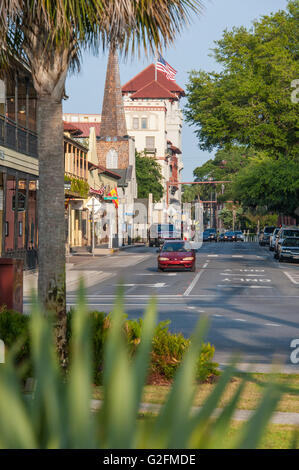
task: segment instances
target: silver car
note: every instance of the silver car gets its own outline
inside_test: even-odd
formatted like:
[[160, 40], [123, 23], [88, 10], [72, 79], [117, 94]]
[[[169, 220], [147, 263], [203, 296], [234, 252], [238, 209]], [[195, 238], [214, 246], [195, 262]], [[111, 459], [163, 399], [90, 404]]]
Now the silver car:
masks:
[[278, 259], [278, 248], [282, 243], [284, 239], [294, 237], [299, 237], [299, 228], [287, 227], [288, 228], [284, 227], [285, 228], [281, 228], [277, 235], [275, 243], [274, 252], [275, 250], [274, 257], [274, 258]]
[[275, 229], [273, 233], [270, 237], [269, 245], [269, 249], [270, 251], [274, 251], [275, 246], [276, 238], [281, 228], [279, 227], [275, 228]]

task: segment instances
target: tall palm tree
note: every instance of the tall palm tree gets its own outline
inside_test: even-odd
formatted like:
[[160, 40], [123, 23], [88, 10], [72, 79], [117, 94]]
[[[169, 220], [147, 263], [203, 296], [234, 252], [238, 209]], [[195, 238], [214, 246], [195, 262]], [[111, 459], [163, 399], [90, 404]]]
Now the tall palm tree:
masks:
[[61, 361], [65, 360], [66, 316], [65, 250], [64, 193], [64, 165], [63, 146], [62, 101], [65, 91], [65, 83], [68, 70], [78, 70], [82, 51], [89, 49], [96, 52], [100, 47], [104, 49], [112, 43], [127, 55], [129, 51], [141, 51], [152, 52], [157, 48], [162, 48], [170, 44], [190, 20], [190, 15], [200, 13], [201, 0], [0, 0], [0, 55], [4, 61], [11, 55], [25, 61], [29, 66], [37, 96], [37, 119], [39, 166], [39, 188], [38, 209], [39, 231], [39, 268], [38, 289], [39, 297], [46, 309], [56, 314], [57, 346]]

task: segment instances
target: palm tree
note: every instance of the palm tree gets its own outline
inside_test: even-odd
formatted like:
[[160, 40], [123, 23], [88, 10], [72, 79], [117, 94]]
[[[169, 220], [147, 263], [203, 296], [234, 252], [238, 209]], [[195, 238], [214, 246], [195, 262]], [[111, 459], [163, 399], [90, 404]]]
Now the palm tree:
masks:
[[27, 0], [1, 0], [0, 13], [0, 58], [5, 61], [10, 56], [26, 62], [31, 71], [34, 85], [37, 95], [37, 117], [39, 168], [39, 188], [38, 209], [39, 231], [39, 267], [38, 290], [39, 298], [47, 310], [56, 313], [56, 334], [58, 351], [61, 361], [65, 361], [66, 314], [65, 247], [64, 196], [64, 168], [63, 145], [62, 100], [65, 94], [65, 84], [67, 73], [71, 70], [78, 70], [82, 51], [89, 49], [95, 52], [101, 47], [105, 50], [107, 46], [113, 44], [126, 55], [130, 51], [134, 52], [142, 49], [151, 53], [157, 48], [162, 48], [170, 44], [185, 25], [189, 23], [191, 14], [200, 12], [201, 0]]

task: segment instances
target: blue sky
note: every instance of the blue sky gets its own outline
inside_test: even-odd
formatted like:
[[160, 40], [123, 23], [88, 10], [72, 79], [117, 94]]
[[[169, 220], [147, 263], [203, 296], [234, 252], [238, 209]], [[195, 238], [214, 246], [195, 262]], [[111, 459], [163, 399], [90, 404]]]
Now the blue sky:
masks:
[[[214, 41], [220, 39], [225, 29], [230, 29], [234, 26], [243, 26], [250, 27], [253, 20], [277, 10], [285, 9], [287, 5], [287, 0], [203, 0], [204, 8], [201, 16], [194, 19], [192, 24], [177, 39], [174, 46], [163, 52], [163, 56], [178, 72], [176, 80], [179, 85], [184, 87], [188, 79], [188, 72], [193, 69], [202, 69], [206, 71], [219, 70], [218, 65], [210, 55], [211, 50], [214, 46]], [[64, 104], [64, 112], [97, 113], [101, 112], [107, 60], [107, 55], [100, 52], [98, 56], [84, 55], [80, 74], [67, 77], [67, 94], [69, 98]], [[182, 146], [184, 167], [183, 176], [184, 181], [192, 181], [194, 168], [209, 159], [213, 155], [199, 149], [196, 137], [188, 123], [183, 124], [183, 142]], [[153, 61], [152, 57], [135, 58], [120, 61], [121, 83], [125, 83]], [[185, 99], [182, 99], [181, 106], [185, 105]]]

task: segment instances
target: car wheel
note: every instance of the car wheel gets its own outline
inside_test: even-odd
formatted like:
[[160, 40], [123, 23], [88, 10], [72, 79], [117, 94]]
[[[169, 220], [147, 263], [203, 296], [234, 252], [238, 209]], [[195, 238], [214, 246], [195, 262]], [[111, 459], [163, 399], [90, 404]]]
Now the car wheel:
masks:
[[276, 253], [274, 253], [274, 258], [277, 259], [278, 259], [278, 254]]
[[158, 268], [158, 272], [164, 272], [164, 268]]
[[196, 268], [195, 263], [190, 270], [191, 272], [195, 272], [196, 270]]
[[278, 259], [279, 262], [283, 262], [284, 261], [283, 257], [279, 256]]

